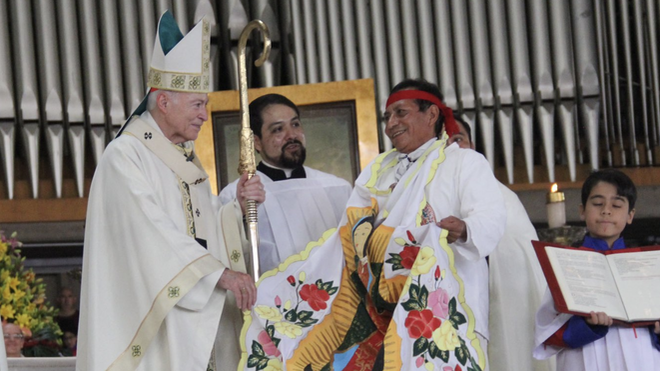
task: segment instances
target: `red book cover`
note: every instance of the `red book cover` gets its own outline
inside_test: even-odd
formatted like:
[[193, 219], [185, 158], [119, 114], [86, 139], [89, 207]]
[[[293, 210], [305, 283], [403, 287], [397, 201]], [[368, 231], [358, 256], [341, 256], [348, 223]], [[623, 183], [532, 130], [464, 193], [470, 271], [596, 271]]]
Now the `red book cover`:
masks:
[[[550, 246], [565, 249], [569, 249], [579, 251], [587, 251], [605, 255], [634, 253], [638, 252], [660, 250], [660, 246], [640, 247], [606, 251], [601, 251], [583, 247], [571, 247], [553, 243], [538, 241], [531, 241], [552, 295], [556, 308], [559, 312], [572, 314], [586, 317], [590, 316], [588, 312], [583, 312], [573, 311], [569, 309], [565, 298], [545, 248], [546, 246]], [[614, 319], [615, 323], [628, 326], [642, 326], [651, 325], [656, 321], [638, 321], [630, 322]]]

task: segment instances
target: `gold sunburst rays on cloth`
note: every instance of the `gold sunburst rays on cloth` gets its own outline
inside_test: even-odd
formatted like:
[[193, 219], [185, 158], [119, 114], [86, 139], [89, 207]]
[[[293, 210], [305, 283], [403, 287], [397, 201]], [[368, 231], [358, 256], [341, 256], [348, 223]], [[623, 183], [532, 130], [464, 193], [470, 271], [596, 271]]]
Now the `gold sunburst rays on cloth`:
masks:
[[360, 299], [355, 287], [351, 284], [349, 276], [346, 271], [342, 274], [341, 287], [333, 303], [331, 314], [325, 316], [322, 321], [315, 326], [300, 343], [293, 355], [286, 363], [288, 370], [303, 370], [309, 366], [315, 371], [320, 370], [332, 361], [334, 353], [342, 343], [346, 334], [350, 327], [357, 311]]
[[[333, 302], [331, 312], [319, 323], [309, 333], [305, 339], [301, 341], [292, 358], [287, 361], [287, 369], [301, 370], [309, 365], [314, 370], [320, 370], [332, 361], [334, 353], [343, 345], [347, 333], [352, 326], [362, 298], [351, 278], [351, 273], [357, 271], [356, 258], [356, 249], [354, 237], [354, 228], [364, 217], [375, 217], [378, 213], [378, 201], [372, 198], [370, 207], [349, 207], [346, 211], [347, 221], [339, 230], [339, 236], [344, 254], [346, 264], [342, 272], [341, 285], [336, 297]], [[368, 245], [365, 250], [370, 251], [372, 241], [365, 241]], [[374, 234], [380, 234], [376, 230]]]

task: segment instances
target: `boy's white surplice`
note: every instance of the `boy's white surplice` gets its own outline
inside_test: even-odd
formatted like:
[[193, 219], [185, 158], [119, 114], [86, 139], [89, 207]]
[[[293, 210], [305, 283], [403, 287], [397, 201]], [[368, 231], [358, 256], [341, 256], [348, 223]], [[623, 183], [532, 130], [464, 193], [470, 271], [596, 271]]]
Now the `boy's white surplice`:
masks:
[[[318, 370], [332, 362], [335, 353], [347, 350], [354, 344], [362, 344], [353, 357], [352, 366], [367, 370], [374, 357], [369, 351], [385, 346], [385, 370], [419, 370], [434, 364], [436, 368], [460, 365], [478, 370], [485, 369], [488, 329], [488, 296], [486, 256], [493, 250], [502, 234], [506, 218], [501, 193], [485, 159], [474, 151], [460, 150], [456, 145], [445, 149], [445, 140], [427, 142], [421, 157], [412, 164], [398, 181], [396, 173], [400, 153], [392, 151], [380, 155], [360, 174], [338, 230], [309, 245], [301, 254], [292, 256], [277, 269], [266, 273], [259, 282], [258, 299], [255, 309], [245, 317], [242, 366], [245, 370], [284, 366], [288, 370], [302, 370], [309, 365]], [[469, 239], [462, 243], [446, 244], [446, 233], [434, 223], [452, 214], [466, 222]]]
[[543, 343], [566, 323], [574, 315], [557, 312], [550, 291], [546, 290], [543, 302], [536, 316], [536, 328], [534, 356], [539, 359], [545, 359], [556, 354], [557, 370], [584, 371], [651, 371], [660, 370], [660, 351], [654, 346], [649, 328], [645, 327], [636, 328], [614, 325], [609, 328], [607, 335], [582, 347], [574, 349], [543, 345]]

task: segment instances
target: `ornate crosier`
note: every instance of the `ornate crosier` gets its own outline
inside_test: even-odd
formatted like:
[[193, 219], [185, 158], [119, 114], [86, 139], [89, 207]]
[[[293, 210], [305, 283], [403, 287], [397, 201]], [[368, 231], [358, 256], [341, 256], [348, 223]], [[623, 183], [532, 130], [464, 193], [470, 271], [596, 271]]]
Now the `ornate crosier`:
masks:
[[[260, 29], [263, 34], [264, 50], [259, 59], [255, 61], [255, 66], [259, 67], [265, 62], [269, 55], [271, 46], [268, 27], [261, 20], [254, 20], [249, 22], [240, 35], [238, 47], [239, 61], [239, 87], [241, 118], [240, 145], [240, 155], [238, 171], [240, 176], [246, 171], [250, 179], [256, 172], [256, 164], [254, 150], [254, 135], [250, 127], [247, 87], [246, 47], [247, 41], [252, 30], [256, 29]], [[252, 200], [247, 201], [246, 219], [249, 232], [249, 238], [251, 246], [252, 275], [256, 283], [259, 277], [259, 270], [258, 247], [259, 239], [257, 225], [258, 227], [257, 206], [256, 201]]]

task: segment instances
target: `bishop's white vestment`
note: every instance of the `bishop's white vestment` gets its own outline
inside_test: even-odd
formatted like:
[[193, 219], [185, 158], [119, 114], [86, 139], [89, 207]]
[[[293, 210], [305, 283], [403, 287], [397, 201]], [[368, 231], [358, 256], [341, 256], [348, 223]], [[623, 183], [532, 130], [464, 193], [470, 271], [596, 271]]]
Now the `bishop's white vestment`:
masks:
[[[77, 371], [113, 370], [206, 371], [211, 357], [215, 359], [217, 369], [235, 369], [241, 317], [232, 294], [215, 286], [226, 267], [238, 270], [236, 263], [242, 263], [242, 246], [231, 243], [231, 253], [225, 246], [226, 235], [218, 228], [219, 212], [218, 202], [211, 193], [206, 174], [192, 152], [181, 151], [165, 138], [148, 111], [129, 123], [122, 134], [108, 145], [97, 167], [90, 191], [85, 238], [81, 303], [80, 330], [78, 336]], [[221, 331], [222, 337], [213, 357], [212, 352], [216, 337]], [[186, 143], [187, 150], [192, 150], [192, 143]]]
[[[351, 185], [344, 179], [304, 166], [306, 178], [293, 178], [275, 182], [262, 172], [257, 171], [266, 192], [266, 201], [258, 206], [259, 234], [259, 251], [260, 269], [262, 273], [275, 268], [288, 257], [302, 251], [310, 241], [316, 241], [329, 229], [337, 227], [343, 214], [346, 203], [351, 192]], [[223, 204], [233, 203], [236, 195], [236, 180], [225, 187], [220, 194], [220, 199]]]

